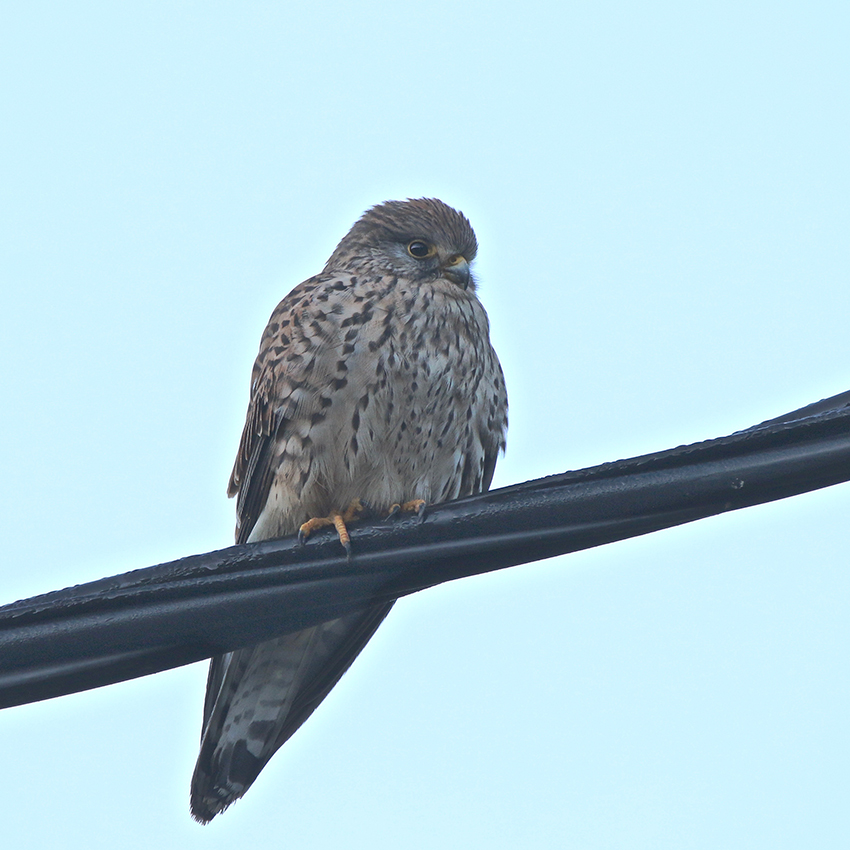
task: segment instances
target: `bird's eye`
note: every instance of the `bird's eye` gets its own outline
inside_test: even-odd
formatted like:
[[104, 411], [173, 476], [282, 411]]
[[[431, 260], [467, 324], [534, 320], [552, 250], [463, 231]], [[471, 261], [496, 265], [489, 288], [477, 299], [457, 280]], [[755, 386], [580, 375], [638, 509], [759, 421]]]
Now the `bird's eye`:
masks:
[[417, 259], [423, 259], [431, 257], [436, 252], [433, 246], [421, 240], [413, 240], [408, 244], [407, 249], [408, 253], [413, 257]]

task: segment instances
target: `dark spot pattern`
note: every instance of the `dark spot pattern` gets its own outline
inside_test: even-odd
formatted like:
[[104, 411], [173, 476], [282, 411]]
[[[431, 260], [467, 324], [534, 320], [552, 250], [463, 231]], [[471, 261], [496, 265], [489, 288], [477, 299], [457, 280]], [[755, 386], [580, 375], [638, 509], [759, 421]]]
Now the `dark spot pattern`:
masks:
[[[472, 280], [467, 290], [441, 276], [440, 263], [458, 253], [472, 263], [478, 250], [475, 235], [465, 217], [433, 198], [383, 204], [367, 212], [336, 247], [322, 273], [297, 286], [276, 308], [265, 331], [251, 375], [251, 401], [228, 492], [237, 496], [237, 542], [293, 534], [306, 519], [345, 509], [354, 498], [362, 498], [378, 511], [418, 497], [433, 503], [488, 489], [507, 426], [507, 402], [501, 369], [489, 341], [489, 325]], [[204, 719], [205, 732], [192, 786], [193, 815], [207, 821], [245, 792], [274, 751], [293, 734], [359, 652], [390, 607], [383, 604], [320, 626], [313, 639], [294, 634], [214, 660], [210, 678], [212, 691]], [[431, 266], [407, 255], [406, 246], [416, 238], [436, 246]], [[277, 691], [293, 681], [291, 694]], [[303, 681], [294, 674], [297, 670], [308, 671]]]

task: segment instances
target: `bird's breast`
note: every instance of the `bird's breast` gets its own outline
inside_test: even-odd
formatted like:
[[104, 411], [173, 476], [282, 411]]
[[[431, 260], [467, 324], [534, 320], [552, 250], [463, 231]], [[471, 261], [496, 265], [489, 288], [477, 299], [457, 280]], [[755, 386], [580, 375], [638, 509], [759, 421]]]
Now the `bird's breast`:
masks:
[[344, 499], [365, 498], [378, 508], [419, 497], [431, 502], [455, 497], [462, 455], [469, 451], [475, 429], [484, 413], [482, 386], [493, 369], [494, 354], [490, 345], [486, 314], [478, 301], [471, 297], [453, 298], [424, 288], [418, 291], [402, 291], [370, 307], [370, 319], [360, 325], [357, 335], [349, 334], [345, 384], [335, 392], [324, 439], [312, 443], [323, 458], [330, 489]]

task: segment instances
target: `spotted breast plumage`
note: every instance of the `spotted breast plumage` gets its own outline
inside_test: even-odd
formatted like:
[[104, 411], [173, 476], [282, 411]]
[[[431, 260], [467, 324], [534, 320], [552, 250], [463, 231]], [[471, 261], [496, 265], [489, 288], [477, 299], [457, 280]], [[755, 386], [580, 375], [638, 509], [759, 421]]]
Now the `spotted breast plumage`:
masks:
[[[346, 522], [356, 515], [359, 499], [378, 515], [488, 490], [507, 427], [507, 399], [501, 367], [489, 339], [489, 321], [477, 296], [470, 266], [477, 252], [477, 240], [466, 217], [435, 198], [387, 202], [366, 211], [337, 246], [322, 273], [298, 285], [276, 308], [264, 333], [252, 375], [249, 409], [228, 491], [237, 497], [237, 542], [265, 540], [333, 523], [347, 544]], [[358, 613], [212, 659], [209, 673], [200, 752], [192, 782], [191, 807], [195, 819], [205, 823], [245, 793], [276, 750], [297, 730], [343, 675], [393, 606], [383, 602]]]

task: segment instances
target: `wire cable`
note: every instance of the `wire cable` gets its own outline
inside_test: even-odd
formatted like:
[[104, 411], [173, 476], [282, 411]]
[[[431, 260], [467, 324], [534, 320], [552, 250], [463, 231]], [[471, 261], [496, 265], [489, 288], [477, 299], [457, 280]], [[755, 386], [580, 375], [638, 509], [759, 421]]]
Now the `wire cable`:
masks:
[[727, 437], [536, 480], [429, 508], [425, 519], [407, 518], [356, 525], [351, 529], [353, 556], [348, 560], [333, 533], [318, 534], [302, 546], [294, 537], [230, 547], [42, 595], [0, 608], [0, 708], [92, 688], [186, 664], [329, 620], [380, 601], [396, 598], [455, 579], [569, 553], [850, 480], [850, 396], [848, 392]]

